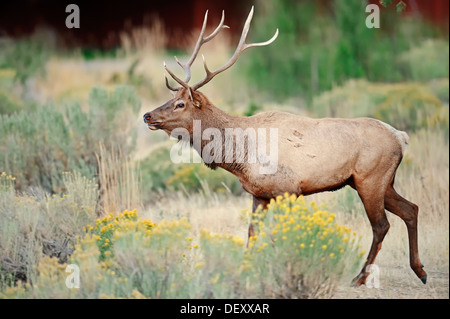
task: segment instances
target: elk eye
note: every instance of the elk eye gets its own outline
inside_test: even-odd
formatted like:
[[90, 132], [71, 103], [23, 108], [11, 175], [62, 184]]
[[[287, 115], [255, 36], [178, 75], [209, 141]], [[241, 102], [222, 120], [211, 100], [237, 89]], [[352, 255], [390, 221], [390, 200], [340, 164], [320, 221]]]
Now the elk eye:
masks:
[[184, 107], [185, 105], [185, 104], [181, 102], [177, 104], [175, 108], [178, 109], [180, 109]]

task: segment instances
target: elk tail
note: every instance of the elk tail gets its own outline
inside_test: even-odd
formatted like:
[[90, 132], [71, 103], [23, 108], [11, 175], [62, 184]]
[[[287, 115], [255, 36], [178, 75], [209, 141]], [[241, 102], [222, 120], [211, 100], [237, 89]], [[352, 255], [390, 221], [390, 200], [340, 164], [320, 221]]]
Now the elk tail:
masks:
[[409, 136], [406, 132], [402, 131], [399, 131], [400, 134], [402, 138], [402, 142], [404, 142], [400, 144], [402, 144], [402, 151], [403, 155], [406, 147], [406, 145], [410, 144], [409, 143], [409, 139], [410, 140]]
[[400, 131], [400, 133], [402, 136], [404, 140], [404, 141], [405, 144], [409, 144], [409, 139], [410, 139], [408, 134], [406, 132], [402, 131]]
[[380, 121], [380, 123], [386, 127], [395, 137], [401, 146], [402, 150], [402, 155], [404, 155], [406, 147], [409, 143], [410, 139], [407, 133], [403, 131], [398, 130], [394, 128], [390, 125]]

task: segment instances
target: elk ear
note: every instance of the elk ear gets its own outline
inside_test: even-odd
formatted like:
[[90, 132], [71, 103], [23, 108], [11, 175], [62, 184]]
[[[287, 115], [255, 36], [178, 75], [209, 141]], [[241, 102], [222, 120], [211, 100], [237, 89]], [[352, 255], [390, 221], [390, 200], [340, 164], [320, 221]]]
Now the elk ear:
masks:
[[191, 99], [193, 103], [196, 107], [201, 108], [201, 102], [199, 100], [195, 99], [194, 98], [194, 94], [191, 88], [189, 86], [189, 94]]

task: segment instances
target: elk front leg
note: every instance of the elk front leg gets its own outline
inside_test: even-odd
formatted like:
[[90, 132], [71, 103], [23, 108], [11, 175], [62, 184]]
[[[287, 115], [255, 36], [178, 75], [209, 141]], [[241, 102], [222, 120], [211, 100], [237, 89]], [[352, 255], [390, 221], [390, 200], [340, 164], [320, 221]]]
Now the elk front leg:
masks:
[[384, 210], [384, 194], [374, 194], [370, 192], [363, 191], [357, 188], [358, 193], [362, 201], [371, 225], [372, 226], [373, 238], [372, 244], [365, 263], [360, 273], [352, 282], [357, 286], [359, 286], [365, 283], [369, 275], [368, 266], [374, 263], [376, 257], [381, 248], [382, 242], [390, 226]]
[[[262, 209], [266, 209], [268, 205], [270, 202], [270, 200], [258, 198], [254, 196], [253, 195], [253, 199], [252, 212], [253, 213], [257, 210], [259, 206], [262, 206]], [[252, 222], [252, 218], [250, 218], [250, 222], [248, 230], [248, 238], [247, 245], [248, 247], [250, 237], [255, 235], [254, 228]]]

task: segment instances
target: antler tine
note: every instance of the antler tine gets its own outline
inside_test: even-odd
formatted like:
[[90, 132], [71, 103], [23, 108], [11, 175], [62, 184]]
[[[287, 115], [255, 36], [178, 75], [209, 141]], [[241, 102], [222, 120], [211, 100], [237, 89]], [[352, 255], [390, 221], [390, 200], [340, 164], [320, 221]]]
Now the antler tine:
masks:
[[206, 11], [201, 31], [195, 46], [192, 54], [189, 60], [184, 64], [179, 61], [177, 57], [175, 57], [176, 62], [184, 69], [185, 73], [185, 78], [183, 82], [188, 83], [191, 78], [191, 67], [197, 56], [200, 49], [202, 45], [214, 38], [223, 28], [229, 28], [228, 26], [224, 25], [225, 15], [223, 10], [221, 20], [219, 24], [213, 32], [209, 36], [204, 37], [205, 30], [207, 25], [208, 11]]
[[272, 38], [264, 42], [247, 44], [245, 43], [248, 32], [253, 15], [254, 8], [253, 5], [251, 10], [244, 25], [240, 40], [236, 49], [233, 55], [227, 63], [223, 66], [219, 68], [212, 72], [208, 68], [205, 60], [203, 56], [203, 62], [206, 74], [205, 78], [193, 86], [192, 87], [193, 90], [196, 90], [211, 81], [213, 77], [231, 67], [237, 60], [243, 51], [251, 47], [259, 46], [263, 46], [267, 45], [271, 43], [277, 38], [278, 34], [278, 28]]
[[168, 79], [166, 75], [165, 77], [166, 86], [169, 90], [174, 91], [178, 91], [179, 88], [174, 87], [170, 85]]
[[203, 39], [204, 40], [203, 43], [205, 43], [209, 41], [215, 37], [221, 30], [222, 29], [229, 28], [229, 26], [225, 25], [224, 26], [225, 14], [223, 9], [222, 11], [222, 15], [221, 20], [215, 30], [208, 36]]
[[[164, 67], [167, 72], [171, 75], [171, 77], [181, 85], [187, 89], [189, 88], [189, 85], [184, 81], [178, 78], [173, 72], [169, 70], [165, 62], [163, 62]], [[169, 81], [166, 81], [166, 87], [168, 83], [168, 82]], [[172, 90], [170, 86], [169, 88], [170, 85], [167, 87]], [[175, 90], [177, 90], [176, 88]], [[166, 79], [167, 80], [167, 77]]]

